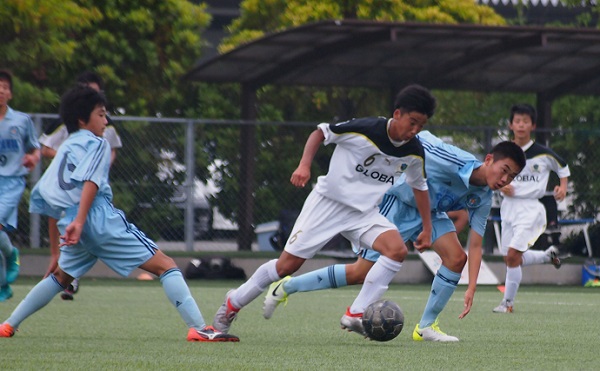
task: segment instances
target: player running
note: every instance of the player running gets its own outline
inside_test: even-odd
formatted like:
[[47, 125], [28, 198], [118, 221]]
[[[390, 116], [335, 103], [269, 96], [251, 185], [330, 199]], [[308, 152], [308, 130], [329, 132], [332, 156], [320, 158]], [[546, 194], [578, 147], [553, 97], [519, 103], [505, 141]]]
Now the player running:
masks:
[[[471, 229], [469, 239], [469, 284], [464, 299], [464, 309], [459, 318], [466, 316], [472, 307], [481, 262], [483, 237], [492, 202], [492, 191], [507, 185], [521, 170], [525, 163], [524, 154], [518, 146], [510, 142], [502, 142], [495, 146], [482, 163], [469, 153], [446, 143], [425, 130], [417, 136], [425, 149], [433, 231], [432, 238], [432, 247], [441, 258], [442, 263], [433, 281], [429, 298], [422, 316], [413, 333], [413, 340], [450, 342], [459, 341], [457, 337], [447, 335], [438, 328], [438, 317], [454, 292], [468, 258], [458, 239], [455, 226], [446, 213], [463, 209], [468, 210]], [[271, 286], [264, 301], [264, 318], [270, 318], [276, 307], [294, 293], [341, 287], [362, 283], [380, 255], [376, 252], [356, 247], [359, 257], [355, 263], [348, 265], [334, 265], [310, 272], [297, 277], [287, 277]], [[422, 222], [405, 180], [403, 176], [387, 193], [380, 206], [380, 212], [397, 227], [405, 241], [415, 239], [422, 230]], [[361, 317], [347, 311], [341, 320], [342, 328], [364, 335]]]
[[360, 242], [362, 246], [376, 250], [382, 255], [370, 271], [368, 277], [351, 310], [355, 313], [362, 313], [369, 304], [379, 299], [387, 289], [389, 282], [399, 270], [408, 250], [395, 226], [378, 212], [377, 204], [382, 196], [392, 185], [399, 174], [403, 173], [423, 219], [424, 229], [415, 243], [422, 248], [429, 247], [431, 239], [431, 227], [427, 186], [425, 176], [424, 151], [422, 145], [415, 137], [434, 113], [435, 100], [428, 90], [418, 85], [412, 85], [405, 88], [397, 95], [392, 118], [364, 118], [336, 124], [322, 124], [309, 136], [299, 165], [292, 175], [291, 182], [298, 187], [304, 187], [309, 180], [311, 163], [321, 143], [336, 143], [327, 174], [318, 178], [317, 184], [305, 202], [284, 249], [279, 258], [268, 262], [259, 267], [246, 283], [226, 294], [225, 300], [215, 316], [213, 326], [218, 330], [227, 332], [241, 308], [249, 304], [274, 282], [298, 270], [306, 259], [312, 258], [331, 238], [340, 233], [352, 241]]
[[109, 267], [122, 276], [127, 276], [137, 267], [158, 276], [169, 301], [173, 304], [188, 327], [187, 341], [213, 342], [240, 341], [236, 336], [224, 334], [207, 325], [180, 271], [174, 261], [159, 250], [157, 246], [132, 224], [128, 223], [122, 211], [115, 208], [112, 203], [112, 192], [108, 179], [110, 160], [110, 146], [102, 136], [107, 124], [105, 107], [106, 101], [103, 95], [90, 87], [78, 86], [65, 93], [61, 100], [60, 113], [70, 134], [68, 138], [59, 148], [56, 156], [32, 191], [29, 211], [46, 215], [57, 219], [62, 241], [57, 270], [37, 284], [20, 303], [5, 322], [0, 325], [0, 337], [12, 337], [17, 329], [24, 320], [49, 303], [55, 295], [61, 292], [77, 277], [81, 277], [100, 259]]

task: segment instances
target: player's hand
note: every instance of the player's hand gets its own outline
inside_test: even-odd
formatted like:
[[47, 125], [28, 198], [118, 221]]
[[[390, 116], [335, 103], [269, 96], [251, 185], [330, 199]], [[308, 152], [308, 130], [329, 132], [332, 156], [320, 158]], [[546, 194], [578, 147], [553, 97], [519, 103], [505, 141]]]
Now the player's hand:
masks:
[[300, 165], [293, 173], [290, 180], [293, 185], [300, 188], [304, 187], [310, 178], [310, 167]]
[[562, 201], [566, 196], [566, 189], [561, 188], [560, 186], [556, 186], [554, 189], [554, 198], [558, 201]]
[[505, 186], [499, 189], [505, 195], [510, 197], [514, 196], [514, 187], [511, 185], [509, 184]]
[[461, 319], [465, 317], [470, 311], [473, 303], [474, 294], [473, 290], [468, 289], [465, 293], [464, 300], [464, 309], [462, 313], [460, 314], [458, 318]]
[[423, 252], [425, 250], [429, 249], [431, 246], [431, 233], [428, 233], [424, 231], [422, 231], [414, 242], [413, 245], [419, 252]]
[[65, 246], [69, 246], [77, 244], [80, 240], [81, 235], [83, 227], [83, 224], [75, 222], [70, 223], [65, 230], [65, 234], [59, 238], [64, 241], [60, 243], [59, 247]]
[[23, 166], [25, 167], [30, 171], [34, 169], [37, 164], [38, 160], [38, 157], [31, 154], [25, 154], [23, 158]]

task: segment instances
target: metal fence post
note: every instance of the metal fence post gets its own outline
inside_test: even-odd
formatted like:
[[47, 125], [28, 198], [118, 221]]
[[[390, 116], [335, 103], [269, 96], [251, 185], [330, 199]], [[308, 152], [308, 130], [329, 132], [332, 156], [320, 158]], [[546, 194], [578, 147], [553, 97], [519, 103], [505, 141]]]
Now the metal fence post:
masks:
[[184, 187], [186, 196], [185, 222], [184, 227], [185, 241], [186, 251], [194, 251], [194, 212], [195, 190], [194, 184], [195, 180], [194, 155], [195, 143], [194, 122], [191, 120], [186, 120], [185, 165], [186, 169], [186, 178]]
[[[30, 243], [30, 247], [41, 248], [41, 231], [40, 214], [29, 213], [30, 224], [29, 237]], [[32, 185], [37, 183], [41, 176], [42, 169], [41, 160], [31, 173], [31, 183]], [[38, 115], [34, 115], [34, 120], [35, 128], [37, 133], [42, 133], [42, 117]]]

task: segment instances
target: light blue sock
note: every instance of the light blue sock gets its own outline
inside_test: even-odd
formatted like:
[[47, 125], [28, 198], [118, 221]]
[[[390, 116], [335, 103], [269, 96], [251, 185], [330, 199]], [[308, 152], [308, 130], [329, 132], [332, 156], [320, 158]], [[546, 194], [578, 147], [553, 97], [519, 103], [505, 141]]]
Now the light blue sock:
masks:
[[284, 284], [284, 290], [289, 295], [298, 292], [304, 292], [313, 291], [331, 288], [337, 288], [347, 286], [345, 265], [341, 264], [337, 264], [322, 268], [293, 278]]
[[5, 258], [12, 256], [13, 251], [15, 247], [12, 244], [8, 235], [4, 230], [0, 230], [0, 252], [4, 253]]
[[431, 291], [423, 314], [419, 324], [419, 328], [423, 328], [431, 326], [444, 308], [455, 290], [462, 274], [450, 271], [447, 267], [441, 265], [433, 281]]
[[61, 286], [54, 275], [50, 275], [41, 281], [35, 286], [31, 290], [15, 309], [6, 322], [10, 324], [13, 328], [18, 328], [21, 322], [34, 313], [42, 308], [50, 302], [55, 295], [63, 291], [65, 287]]
[[0, 251], [0, 287], [4, 286], [7, 284], [6, 275], [6, 259], [2, 251]]
[[176, 268], [174, 268], [167, 271], [160, 276], [160, 280], [167, 297], [176, 308], [188, 327], [189, 328], [194, 328], [199, 330], [205, 327], [206, 324], [198, 306], [191, 294], [190, 290], [186, 283], [180, 270]]

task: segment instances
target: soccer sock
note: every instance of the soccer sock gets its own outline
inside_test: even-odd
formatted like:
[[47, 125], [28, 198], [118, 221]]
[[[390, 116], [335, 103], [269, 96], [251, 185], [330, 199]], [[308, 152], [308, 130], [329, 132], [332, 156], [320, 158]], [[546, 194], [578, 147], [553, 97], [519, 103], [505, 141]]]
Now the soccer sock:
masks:
[[6, 259], [2, 251], [0, 251], [0, 287], [4, 286], [7, 284], [6, 275]]
[[550, 257], [545, 251], [533, 250], [528, 250], [523, 253], [522, 258], [522, 266], [525, 266], [537, 264], [542, 264], [550, 262]]
[[7, 259], [11, 256], [12, 256], [13, 251], [15, 248], [12, 244], [8, 235], [4, 230], [0, 230], [0, 252], [2, 252], [5, 258], [6, 259]]
[[439, 269], [432, 283], [430, 294], [421, 319], [419, 325], [420, 328], [430, 327], [435, 321], [448, 302], [455, 290], [460, 279], [461, 273], [457, 273], [450, 270], [442, 264]]
[[289, 295], [298, 292], [305, 292], [333, 288], [343, 287], [347, 285], [346, 278], [346, 269], [344, 264], [337, 264], [326, 267], [295, 277], [285, 283], [283, 287], [285, 292]]
[[505, 287], [504, 300], [513, 302], [519, 287], [520, 283], [522, 279], [522, 269], [520, 265], [516, 267], [507, 267], [507, 270], [505, 282]]
[[367, 306], [380, 299], [388, 288], [389, 284], [397, 272], [401, 269], [402, 263], [381, 255], [368, 273], [361, 289], [358, 295], [350, 308], [350, 313], [363, 313]]
[[195, 300], [194, 300], [180, 270], [176, 268], [165, 271], [159, 278], [167, 297], [175, 307], [186, 324], [190, 328], [194, 328], [199, 330], [205, 327], [206, 323]]
[[276, 264], [278, 259], [274, 259], [267, 262], [260, 266], [250, 278], [230, 295], [230, 303], [236, 308], [240, 309], [247, 305], [266, 290], [270, 284], [277, 281], [281, 278], [277, 273]]
[[62, 292], [65, 288], [59, 283], [54, 275], [50, 275], [41, 281], [35, 286], [31, 290], [15, 309], [6, 321], [8, 323], [15, 328], [19, 326], [21, 322], [34, 313], [42, 308], [50, 302], [56, 294]]

